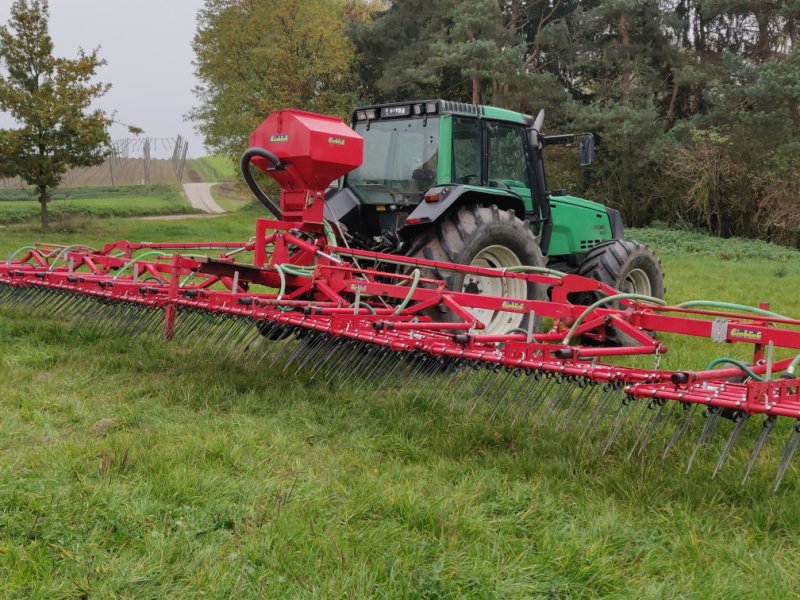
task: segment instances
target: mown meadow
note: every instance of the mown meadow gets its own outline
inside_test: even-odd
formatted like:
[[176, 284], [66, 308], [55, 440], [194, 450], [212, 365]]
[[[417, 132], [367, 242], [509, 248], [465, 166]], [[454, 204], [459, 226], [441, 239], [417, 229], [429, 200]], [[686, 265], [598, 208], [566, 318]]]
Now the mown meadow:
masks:
[[[186, 200], [179, 185], [144, 185], [61, 188], [53, 196], [48, 205], [48, 211], [54, 228], [58, 230], [79, 227], [81, 223], [92, 218], [103, 219], [113, 217], [131, 217], [181, 214], [197, 212]], [[36, 222], [39, 218], [41, 206], [31, 189], [0, 188], [0, 225]]]
[[[378, 382], [351, 380], [343, 363], [340, 374], [323, 380], [290, 363], [241, 363], [207, 351], [152, 339], [103, 334], [98, 329], [34, 317], [0, 306], [0, 598], [159, 598], [163, 597], [370, 598], [788, 598], [798, 590], [799, 473], [793, 467], [776, 493], [771, 486], [786, 425], [771, 443], [746, 486], [739, 484], [758, 427], [748, 430], [720, 476], [709, 478], [725, 436], [716, 435], [688, 475], [684, 470], [703, 420], [664, 458], [661, 453], [669, 435], [664, 433], [640, 456], [626, 457], [638, 430], [625, 431], [605, 455], [602, 450], [607, 431], [585, 438], [567, 428], [558, 431], [462, 409], [464, 398], [416, 393], [417, 382], [389, 386], [374, 395]], [[656, 228], [629, 232], [657, 247], [667, 273], [668, 300], [711, 299], [753, 304], [769, 300], [774, 311], [800, 316], [798, 252], [772, 246]], [[153, 222], [128, 219], [90, 220], [66, 233], [44, 234], [30, 226], [0, 229], [0, 255], [37, 239], [95, 244], [112, 240], [249, 239], [257, 208], [220, 218]], [[728, 350], [701, 341], [670, 338], [664, 360], [697, 368]]]

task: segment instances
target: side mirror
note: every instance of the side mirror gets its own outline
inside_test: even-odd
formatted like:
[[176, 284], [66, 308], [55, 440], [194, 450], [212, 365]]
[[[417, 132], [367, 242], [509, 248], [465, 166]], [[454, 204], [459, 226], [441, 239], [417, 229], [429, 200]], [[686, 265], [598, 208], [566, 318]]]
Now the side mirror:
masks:
[[579, 146], [579, 157], [581, 166], [586, 166], [591, 165], [593, 161], [594, 143], [594, 136], [590, 133], [580, 135]]

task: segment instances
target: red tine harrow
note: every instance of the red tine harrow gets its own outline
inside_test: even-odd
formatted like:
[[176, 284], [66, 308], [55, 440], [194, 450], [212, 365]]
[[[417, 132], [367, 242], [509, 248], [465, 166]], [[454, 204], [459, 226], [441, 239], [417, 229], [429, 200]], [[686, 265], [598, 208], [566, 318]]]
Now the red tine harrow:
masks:
[[[353, 167], [361, 150], [358, 137], [339, 121], [284, 110], [266, 121], [267, 131], [281, 133], [298, 113], [325, 137], [334, 136], [352, 146], [352, 154], [342, 155], [342, 142], [313, 152], [301, 149], [306, 161], [257, 149], [244, 155], [278, 179], [283, 189], [277, 220], [257, 220], [255, 236], [248, 241], [224, 243], [112, 243], [100, 248], [38, 244], [18, 250], [0, 265], [0, 302], [40, 315], [94, 322], [108, 333], [153, 334], [222, 352], [232, 360], [256, 359], [271, 367], [303, 369], [311, 377], [376, 391], [413, 382], [416, 392], [437, 401], [457, 397], [468, 411], [486, 410], [490, 416], [523, 419], [559, 430], [571, 426], [585, 436], [601, 431], [606, 435], [603, 447], [607, 451], [624, 430], [639, 427], [629, 455], [640, 454], [668, 424], [675, 428], [663, 453], [668, 452], [688, 430], [697, 412], [706, 417], [688, 467], [721, 423], [730, 423], [730, 432], [712, 473], [716, 477], [752, 416], [762, 423], [743, 479], [750, 474], [779, 417], [793, 419], [775, 482], [778, 487], [800, 442], [800, 321], [749, 307], [667, 306], [655, 299], [617, 291], [597, 281], [540, 268], [515, 272], [358, 250], [341, 245], [323, 217], [323, 189], [330, 180]], [[661, 335], [702, 337], [719, 344], [751, 344], [753, 357], [747, 364], [727, 357], [712, 361], [706, 369], [662, 369], [660, 363], [667, 348]], [[476, 277], [521, 279], [547, 291], [547, 300], [523, 300], [453, 291], [426, 273], [456, 271]], [[485, 334], [477, 311], [507, 311], [528, 315], [527, 327], [502, 334]], [[447, 323], [433, 319], [439, 306], [456, 316]], [[603, 345], [612, 330], [616, 345]], [[641, 366], [645, 355], [651, 356], [650, 367]]]

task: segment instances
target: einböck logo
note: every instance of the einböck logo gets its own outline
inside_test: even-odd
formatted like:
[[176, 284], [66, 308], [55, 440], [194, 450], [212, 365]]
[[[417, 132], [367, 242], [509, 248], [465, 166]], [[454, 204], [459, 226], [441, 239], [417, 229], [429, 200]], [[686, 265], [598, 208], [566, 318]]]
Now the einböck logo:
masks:
[[524, 310], [524, 304], [520, 302], [508, 301], [503, 301], [501, 306], [503, 309], [516, 310]]
[[754, 341], [761, 341], [764, 332], [758, 330], [739, 327], [732, 327], [729, 331], [729, 338]]
[[289, 142], [288, 141], [288, 134], [276, 134], [270, 136], [270, 142], [275, 143]]
[[328, 138], [328, 143], [331, 144], [335, 145], [344, 146], [346, 141], [342, 138], [332, 136]]

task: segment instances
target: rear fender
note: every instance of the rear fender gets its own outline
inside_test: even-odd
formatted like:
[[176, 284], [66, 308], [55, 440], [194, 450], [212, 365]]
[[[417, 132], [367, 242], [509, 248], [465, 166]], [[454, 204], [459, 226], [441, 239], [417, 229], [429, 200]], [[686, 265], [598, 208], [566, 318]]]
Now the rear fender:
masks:
[[434, 200], [423, 200], [409, 215], [404, 226], [398, 231], [402, 239], [412, 238], [417, 229], [437, 222], [452, 210], [465, 204], [480, 205], [495, 205], [502, 210], [512, 210], [520, 220], [525, 220], [525, 205], [522, 198], [510, 190], [499, 188], [480, 188], [464, 185], [443, 185], [430, 188], [425, 194], [425, 198], [438, 198]]

